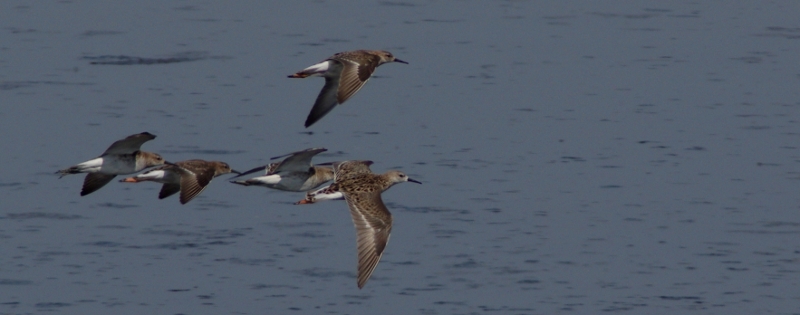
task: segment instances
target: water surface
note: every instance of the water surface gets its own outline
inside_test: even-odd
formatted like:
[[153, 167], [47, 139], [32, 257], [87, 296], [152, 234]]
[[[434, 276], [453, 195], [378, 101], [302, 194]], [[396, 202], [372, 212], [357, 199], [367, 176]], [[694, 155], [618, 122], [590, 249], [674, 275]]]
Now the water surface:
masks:
[[[276, 6], [268, 2], [143, 1], [134, 3], [5, 1], [0, 6], [0, 161], [6, 167], [0, 180], [0, 289], [0, 313], [143, 314], [319, 314], [588, 314], [607, 313], [798, 314], [800, 257], [797, 183], [800, 176], [798, 77], [800, 33], [795, 2], [611, 2], [455, 1], [352, 2], [292, 1]], [[356, 288], [354, 232], [344, 201], [294, 207], [303, 195], [228, 184], [223, 176], [189, 204], [181, 206], [176, 198], [157, 200], [159, 185], [112, 183], [87, 197], [79, 197], [82, 175], [57, 179], [54, 171], [97, 156], [113, 141], [144, 130], [159, 136], [142, 147], [173, 161], [195, 158], [226, 161], [240, 171], [268, 162], [268, 158], [310, 147], [329, 148], [314, 160], [370, 159], [375, 172], [401, 168], [424, 185], [400, 184], [382, 195], [395, 217], [392, 239], [373, 277], [362, 291]], [[324, 80], [285, 77], [337, 52], [362, 48], [388, 50], [411, 64], [384, 64], [361, 92], [307, 130], [302, 125]]]

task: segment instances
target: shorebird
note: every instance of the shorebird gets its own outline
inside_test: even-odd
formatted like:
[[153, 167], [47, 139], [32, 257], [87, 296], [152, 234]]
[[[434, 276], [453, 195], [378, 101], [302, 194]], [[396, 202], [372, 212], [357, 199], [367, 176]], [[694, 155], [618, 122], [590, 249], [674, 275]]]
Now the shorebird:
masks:
[[392, 226], [392, 217], [382, 200], [381, 193], [398, 183], [407, 181], [421, 184], [421, 182], [411, 179], [402, 172], [394, 170], [381, 174], [373, 174], [369, 167], [372, 163], [371, 161], [344, 161], [333, 163], [334, 177], [334, 183], [329, 187], [330, 193], [340, 193], [347, 202], [356, 231], [357, 237], [358, 262], [357, 283], [359, 289], [363, 287], [374, 271], [388, 242]]
[[280, 162], [260, 166], [236, 176], [238, 177], [265, 170], [265, 175], [244, 180], [234, 181], [230, 181], [233, 183], [248, 186], [254, 185], [287, 191], [298, 191], [302, 192], [317, 188], [324, 183], [333, 179], [333, 170], [329, 167], [311, 165], [311, 161], [314, 156], [328, 150], [324, 148], [312, 148], [304, 150], [271, 158], [272, 159], [287, 157]]
[[337, 53], [321, 62], [289, 76], [289, 78], [305, 78], [311, 76], [321, 76], [325, 78], [326, 82], [318, 96], [312, 109], [305, 123], [306, 128], [310, 126], [330, 112], [335, 106], [343, 103], [361, 89], [371, 76], [377, 67], [385, 63], [394, 62], [407, 64], [409, 63], [396, 58], [389, 52], [381, 50], [358, 50]]
[[68, 174], [87, 173], [80, 195], [85, 196], [101, 188], [108, 183], [117, 175], [131, 174], [153, 166], [163, 165], [167, 163], [160, 155], [150, 152], [140, 151], [140, 147], [144, 143], [157, 137], [147, 132], [144, 132], [139, 134], [135, 134], [113, 143], [103, 154], [96, 158], [56, 172], [56, 174], [60, 174], [60, 178]]
[[163, 184], [161, 191], [159, 193], [159, 199], [163, 199], [181, 191], [180, 200], [181, 204], [185, 204], [201, 193], [214, 177], [230, 173], [240, 173], [232, 169], [227, 163], [219, 161], [209, 161], [194, 159], [167, 164], [163, 166], [138, 175], [120, 180], [120, 182], [127, 182], [134, 183], [146, 181], [158, 182]]

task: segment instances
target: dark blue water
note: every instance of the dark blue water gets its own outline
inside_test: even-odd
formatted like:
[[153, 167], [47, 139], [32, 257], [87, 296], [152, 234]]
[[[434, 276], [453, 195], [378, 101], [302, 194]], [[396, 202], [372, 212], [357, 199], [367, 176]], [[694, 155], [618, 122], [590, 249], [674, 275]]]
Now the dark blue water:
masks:
[[[0, 6], [0, 162], [5, 166], [0, 181], [0, 314], [368, 314], [800, 314], [800, 208], [800, 100], [800, 24], [796, 2], [582, 2], [484, 1], [332, 2], [328, 1], [248, 2], [147, 1], [143, 2], [68, 1], [52, 2], [5, 1]], [[159, 185], [112, 183], [87, 197], [79, 197], [82, 175], [57, 179], [54, 171], [97, 156], [114, 141], [145, 130], [159, 136], [142, 147], [173, 161], [195, 158], [226, 161], [239, 171], [267, 163], [270, 157], [312, 147], [329, 148], [315, 162], [368, 158], [376, 172], [399, 168], [424, 185], [400, 184], [382, 195], [395, 219], [390, 243], [370, 282], [360, 291], [356, 285], [355, 235], [345, 202], [333, 201], [305, 206], [292, 206], [303, 194], [232, 185], [221, 176], [190, 204], [181, 206], [176, 197], [158, 201]], [[309, 129], [301, 127], [324, 80], [285, 77], [342, 50], [385, 49], [411, 64], [384, 64], [360, 92]]]

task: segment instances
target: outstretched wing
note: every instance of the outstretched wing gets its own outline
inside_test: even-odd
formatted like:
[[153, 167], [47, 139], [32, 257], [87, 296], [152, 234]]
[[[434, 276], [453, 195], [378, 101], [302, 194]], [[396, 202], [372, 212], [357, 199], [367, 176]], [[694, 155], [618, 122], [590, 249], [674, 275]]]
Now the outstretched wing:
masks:
[[286, 157], [283, 161], [282, 160], [274, 171], [274, 173], [283, 172], [307, 172], [311, 166], [311, 161], [314, 156], [328, 150], [324, 148], [310, 148], [305, 150], [300, 151], [281, 156], [270, 158], [273, 159], [277, 159], [282, 157]]
[[162, 185], [162, 189], [160, 190], [158, 198], [163, 199], [168, 197], [174, 194], [179, 192], [181, 189], [181, 185], [179, 184], [170, 183], [166, 183]]
[[374, 162], [366, 160], [352, 160], [346, 161], [336, 162], [332, 163], [334, 174], [334, 182], [339, 182], [348, 178], [361, 174], [367, 174], [372, 173], [369, 167]]
[[85, 196], [98, 190], [110, 182], [116, 175], [111, 174], [95, 173], [88, 173], [85, 178], [81, 193], [80, 194], [81, 196]]
[[340, 87], [340, 74], [343, 67], [342, 63], [333, 61], [328, 64], [330, 64], [329, 69], [325, 74], [326, 83], [320, 92], [309, 114], [305, 123], [305, 127], [308, 127], [316, 122], [330, 112], [339, 103], [337, 94]]
[[125, 138], [117, 141], [112, 144], [101, 156], [112, 154], [131, 154], [135, 152], [140, 150], [141, 145], [146, 142], [152, 140], [156, 138], [156, 136], [147, 132], [143, 132], [143, 133], [132, 135]]
[[174, 168], [181, 175], [180, 186], [180, 201], [182, 204], [186, 204], [202, 192], [214, 177], [215, 171], [213, 167], [207, 165], [203, 167], [193, 164], [184, 164], [182, 165], [175, 165]]
[[371, 192], [369, 193], [348, 193], [344, 194], [346, 200], [351, 214], [356, 231], [357, 239], [358, 263], [357, 283], [359, 288], [363, 287], [374, 271], [381, 258], [389, 239], [392, 226], [392, 217], [385, 205], [381, 199], [380, 192]]
[[350, 56], [342, 56], [335, 59], [343, 64], [343, 68], [341, 72], [337, 99], [339, 104], [342, 104], [360, 90], [369, 79], [377, 66], [380, 64], [380, 57], [372, 55], [358, 55], [363, 58], [359, 60], [350, 59]]

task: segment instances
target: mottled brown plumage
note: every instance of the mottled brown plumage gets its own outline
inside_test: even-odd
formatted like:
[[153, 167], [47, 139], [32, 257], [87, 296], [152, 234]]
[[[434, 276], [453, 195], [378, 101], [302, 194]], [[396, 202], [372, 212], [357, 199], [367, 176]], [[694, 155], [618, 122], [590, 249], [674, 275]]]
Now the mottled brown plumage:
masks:
[[152, 181], [164, 184], [159, 194], [159, 200], [168, 197], [180, 191], [180, 203], [185, 204], [201, 193], [214, 177], [230, 173], [239, 173], [231, 168], [227, 163], [219, 161], [208, 161], [195, 159], [173, 163], [157, 168], [136, 176], [123, 179], [121, 182], [133, 182]]
[[385, 63], [396, 62], [408, 64], [406, 62], [396, 58], [389, 52], [381, 50], [358, 50], [337, 53], [321, 62], [289, 76], [291, 78], [305, 78], [311, 76], [325, 76], [326, 82], [305, 122], [305, 127], [309, 127], [328, 113], [337, 105], [342, 104], [360, 90], [369, 79], [377, 67]]
[[389, 171], [384, 174], [373, 174], [369, 168], [371, 161], [346, 161], [333, 163], [334, 175], [334, 183], [330, 186], [330, 190], [341, 193], [347, 202], [357, 234], [358, 268], [357, 283], [359, 288], [363, 287], [374, 271], [388, 242], [392, 226], [392, 217], [382, 200], [381, 193], [398, 183], [409, 181], [417, 183], [421, 182], [409, 178], [403, 173], [399, 171]]

